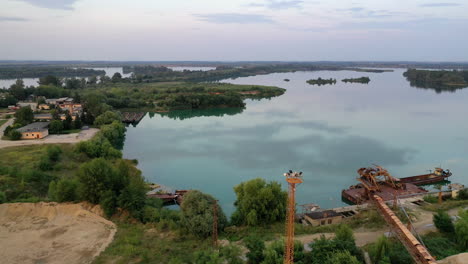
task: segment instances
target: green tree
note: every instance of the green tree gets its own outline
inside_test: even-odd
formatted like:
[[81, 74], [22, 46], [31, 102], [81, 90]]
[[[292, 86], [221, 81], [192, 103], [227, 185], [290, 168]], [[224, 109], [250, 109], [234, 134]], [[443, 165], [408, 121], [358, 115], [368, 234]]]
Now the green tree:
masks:
[[26, 99], [26, 93], [24, 83], [22, 79], [17, 79], [15, 83], [11, 85], [9, 91], [12, 96], [18, 100], [22, 100]]
[[[265, 257], [261, 264], [282, 264], [284, 260], [285, 244], [284, 240], [276, 240], [269, 245], [264, 252]], [[304, 260], [305, 255], [304, 252], [304, 248], [303, 244], [299, 241], [294, 241], [294, 262], [300, 264], [305, 263]]]
[[12, 105], [16, 105], [18, 101], [15, 97], [9, 94], [5, 94], [7, 95], [3, 95], [3, 99], [0, 95], [0, 107], [4, 107], [5, 108]]
[[90, 202], [96, 204], [100, 202], [101, 196], [105, 190], [108, 190], [111, 185], [111, 180], [115, 176], [116, 172], [111, 163], [102, 158], [98, 158], [83, 164], [80, 168], [77, 175], [80, 184], [79, 187], [79, 191], [82, 199]]
[[54, 145], [47, 147], [47, 156], [49, 160], [53, 162], [57, 162], [60, 158], [60, 154], [62, 153], [62, 149], [58, 146]]
[[57, 200], [56, 195], [56, 185], [57, 185], [56, 181], [52, 181], [49, 183], [48, 192], [48, 197], [51, 201], [55, 201]]
[[244, 241], [246, 247], [249, 251], [246, 255], [249, 264], [255, 264], [260, 263], [264, 260], [265, 256], [264, 255], [265, 245], [263, 241], [261, 239], [254, 235], [247, 237]]
[[73, 128], [76, 129], [81, 129], [83, 125], [82, 124], [81, 118], [80, 117], [76, 117], [76, 118], [73, 123]]
[[61, 121], [60, 113], [60, 109], [58, 108], [59, 109], [55, 109], [51, 112], [52, 116], [52, 119], [55, 120]]
[[455, 227], [456, 240], [462, 250], [467, 250], [468, 248], [468, 210], [460, 210], [459, 215], [460, 219], [456, 222]]
[[53, 169], [52, 163], [51, 162], [47, 156], [42, 156], [39, 162], [38, 166], [40, 170], [44, 171], [48, 171]]
[[[182, 216], [181, 223], [186, 230], [191, 233], [197, 236], [202, 237], [207, 237], [212, 234], [213, 220], [213, 212], [215, 200], [212, 196], [208, 195], [196, 190], [193, 190], [184, 195], [184, 200], [180, 207], [181, 207]], [[221, 231], [223, 229], [227, 221], [225, 216], [220, 206], [216, 204], [218, 215], [218, 227]]]
[[133, 217], [140, 219], [142, 218], [143, 209], [145, 205], [146, 195], [146, 185], [140, 171], [136, 169], [137, 173], [131, 173], [128, 176], [129, 180], [129, 184], [123, 189], [118, 197], [118, 204], [123, 210], [128, 210]]
[[111, 108], [109, 105], [105, 104], [106, 98], [103, 94], [99, 92], [94, 91], [92, 92], [87, 94], [83, 97], [84, 105], [87, 117], [88, 115], [92, 116], [87, 118], [89, 119], [92, 117], [92, 119], [93, 119], [105, 112], [111, 110]]
[[92, 75], [94, 76], [89, 77], [88, 82], [88, 84], [94, 85], [97, 84], [97, 76], [96, 76]]
[[0, 192], [0, 204], [7, 202], [7, 198], [5, 193], [1, 191]]
[[433, 217], [433, 220], [434, 224], [440, 232], [447, 233], [454, 233], [455, 229], [454, 230], [454, 225], [450, 217], [447, 212], [442, 211], [438, 211]]
[[238, 246], [231, 244], [232, 245], [225, 246], [220, 249], [220, 256], [228, 262], [226, 263], [233, 264], [240, 264], [244, 263], [241, 259], [240, 257], [242, 256], [242, 250]]
[[196, 251], [194, 254], [194, 263], [197, 264], [219, 264], [223, 263], [223, 261], [218, 252], [212, 251]]
[[69, 112], [70, 111], [66, 111], [65, 114], [65, 120], [63, 120], [63, 128], [64, 130], [68, 130], [72, 129], [73, 121], [72, 117]]
[[118, 72], [116, 72], [112, 77], [112, 82], [117, 83], [115, 82], [120, 82], [122, 79], [122, 75]]
[[[77, 185], [78, 185], [76, 181], [69, 179], [62, 178], [57, 182], [56, 187], [55, 194], [55, 198], [57, 202], [67, 202], [76, 201], [78, 198], [77, 189]], [[50, 189], [50, 184], [49, 187]]]
[[22, 136], [22, 133], [15, 129], [13, 129], [9, 131], [8, 136], [9, 136], [11, 140], [20, 140]]
[[31, 108], [29, 106], [27, 107], [23, 107], [16, 111], [15, 115], [16, 121], [15, 119], [15, 123], [21, 124], [23, 126], [33, 122], [34, 118], [34, 114]]
[[121, 114], [113, 111], [106, 111], [106, 112], [100, 115], [95, 119], [94, 124], [95, 125], [99, 127], [100, 127], [103, 125], [105, 125], [113, 123], [115, 121], [121, 122]]
[[100, 200], [100, 204], [106, 216], [109, 218], [116, 212], [117, 206], [117, 198], [114, 191], [112, 190], [106, 190], [102, 195]]
[[359, 264], [361, 263], [355, 256], [351, 255], [351, 253], [345, 250], [346, 251], [338, 251], [333, 253], [330, 258], [326, 263], [329, 264]]
[[102, 136], [108, 140], [112, 145], [114, 147], [120, 150], [123, 146], [125, 138], [125, 134], [126, 130], [125, 126], [119, 121], [114, 121], [110, 124], [106, 125], [102, 125], [98, 134], [98, 135]]
[[62, 133], [64, 127], [62, 121], [57, 120], [53, 120], [49, 125], [49, 133], [52, 134], [58, 134]]
[[253, 226], [262, 224], [263, 225], [283, 220], [285, 218], [286, 206], [287, 192], [281, 190], [281, 185], [277, 182], [266, 183], [263, 179], [258, 178], [240, 184], [233, 188], [237, 196], [237, 199], [235, 203], [236, 209], [232, 216], [232, 223], [239, 225], [248, 225]]
[[39, 79], [39, 85], [51, 85], [59, 87], [63, 86], [62, 85], [62, 83], [60, 79], [54, 76], [50, 75], [43, 77]]

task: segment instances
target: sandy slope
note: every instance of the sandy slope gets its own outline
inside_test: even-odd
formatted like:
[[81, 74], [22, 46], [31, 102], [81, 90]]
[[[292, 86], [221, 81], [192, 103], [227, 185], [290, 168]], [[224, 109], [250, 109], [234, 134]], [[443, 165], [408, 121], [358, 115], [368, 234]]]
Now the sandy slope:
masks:
[[0, 204], [0, 249], [1, 263], [65, 263], [69, 264], [78, 263], [89, 263], [107, 247], [113, 239], [117, 227], [111, 222], [101, 217], [102, 213], [99, 207], [83, 203], [77, 204], [37, 203], [16, 203], [14, 204]]

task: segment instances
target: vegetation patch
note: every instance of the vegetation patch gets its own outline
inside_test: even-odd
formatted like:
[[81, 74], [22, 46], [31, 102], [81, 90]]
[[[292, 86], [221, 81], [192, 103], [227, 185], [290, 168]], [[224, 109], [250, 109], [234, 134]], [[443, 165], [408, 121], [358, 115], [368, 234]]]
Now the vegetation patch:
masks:
[[336, 79], [331, 78], [329, 79], [323, 79], [320, 77], [317, 79], [312, 79], [305, 81], [309, 84], [312, 85], [318, 85], [318, 86], [330, 84], [336, 84]]

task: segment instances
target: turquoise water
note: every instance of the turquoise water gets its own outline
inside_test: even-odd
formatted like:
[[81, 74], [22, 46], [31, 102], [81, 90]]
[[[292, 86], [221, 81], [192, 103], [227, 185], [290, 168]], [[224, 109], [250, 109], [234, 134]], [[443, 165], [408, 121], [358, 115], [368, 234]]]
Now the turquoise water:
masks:
[[[286, 191], [283, 173], [289, 169], [304, 171], [304, 183], [297, 188], [297, 203], [317, 203], [324, 208], [342, 206], [341, 190], [356, 182], [357, 169], [374, 163], [386, 167], [393, 176], [402, 177], [422, 174], [437, 166], [451, 169], [454, 174], [452, 182], [468, 183], [465, 174], [468, 169], [468, 89], [454, 92], [438, 93], [433, 90], [410, 87], [402, 75], [403, 70], [397, 68], [394, 72], [378, 73], [364, 73], [345, 71], [334, 71], [282, 73], [248, 77], [225, 81], [238, 84], [274, 85], [288, 89], [284, 96], [258, 101], [248, 100], [246, 109], [222, 109], [147, 115], [137, 126], [128, 128], [124, 150], [125, 158], [140, 160], [138, 166], [149, 181], [159, 183], [174, 189], [198, 189], [217, 197], [226, 213], [233, 213], [235, 196], [232, 188], [243, 181], [258, 177], [282, 182]], [[319, 77], [339, 79], [336, 85], [314, 86], [307, 84], [306, 80]], [[368, 75], [372, 81], [368, 84], [346, 84], [339, 81], [344, 78], [356, 78]]]

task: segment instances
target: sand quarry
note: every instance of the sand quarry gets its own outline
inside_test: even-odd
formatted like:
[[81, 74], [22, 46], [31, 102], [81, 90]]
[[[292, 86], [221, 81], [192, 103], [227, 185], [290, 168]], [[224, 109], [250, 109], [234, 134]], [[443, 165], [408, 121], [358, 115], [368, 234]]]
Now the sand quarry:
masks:
[[48, 263], [89, 263], [112, 242], [116, 229], [115, 224], [103, 218], [101, 209], [97, 206], [84, 203], [72, 204], [44, 203], [14, 203], [12, 204], [0, 204], [0, 249], [1, 263], [43, 264]]

